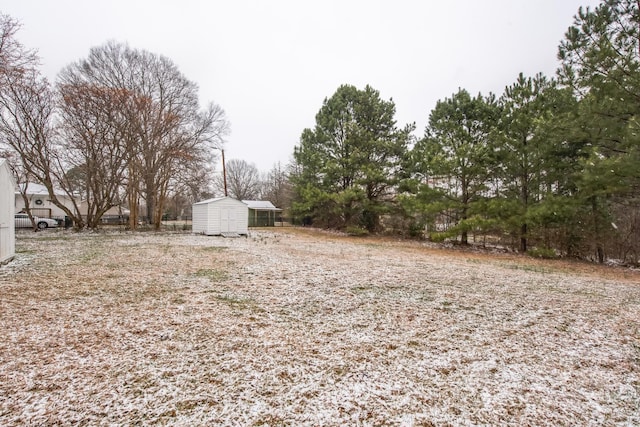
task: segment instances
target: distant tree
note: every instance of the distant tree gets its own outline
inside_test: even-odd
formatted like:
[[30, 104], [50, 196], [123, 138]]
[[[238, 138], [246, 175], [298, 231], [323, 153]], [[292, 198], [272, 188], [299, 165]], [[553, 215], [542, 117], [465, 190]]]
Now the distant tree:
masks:
[[197, 169], [191, 168], [183, 168], [173, 179], [174, 183], [172, 187], [173, 197], [178, 196], [182, 197], [190, 204], [204, 199], [211, 198], [214, 193], [214, 182], [213, 178], [215, 169], [212, 164], [204, 164], [202, 168]]
[[331, 98], [325, 99], [322, 107], [316, 116], [316, 125], [314, 129], [305, 129], [293, 154], [299, 171], [293, 177], [295, 197], [294, 210], [298, 217], [312, 217], [317, 222], [330, 227], [361, 227], [375, 232], [380, 226], [380, 216], [388, 211], [393, 188], [397, 181], [397, 171], [400, 159], [406, 149], [412, 125], [398, 130], [394, 117], [396, 110], [392, 100], [385, 101], [380, 98], [379, 92], [367, 85], [362, 91], [351, 85], [341, 85]]
[[16, 35], [20, 28], [19, 22], [7, 15], [0, 13], [0, 74], [4, 75], [1, 83], [0, 90], [5, 91], [13, 79], [17, 78], [26, 73], [32, 73], [38, 64], [38, 57], [35, 51], [27, 49], [17, 40]]
[[37, 67], [37, 57], [33, 51], [26, 50], [15, 38], [15, 34], [19, 27], [16, 21], [5, 15], [0, 15], [0, 143], [13, 159], [19, 158], [19, 162], [14, 162], [16, 177], [20, 183], [27, 212], [30, 216], [28, 200], [25, 193], [29, 182], [33, 180], [43, 184], [48, 190], [50, 200], [70, 217], [79, 228], [84, 224], [77, 205], [72, 208], [65, 205], [58, 198], [53, 187], [60, 187], [64, 182], [65, 159], [61, 150], [55, 145], [53, 123], [53, 115], [55, 104], [53, 93], [48, 82], [40, 76]]
[[66, 161], [70, 168], [66, 175], [68, 187], [74, 188], [84, 201], [87, 207], [85, 211], [87, 227], [94, 229], [98, 227], [104, 214], [113, 207], [121, 204], [119, 191], [124, 180], [131, 154], [131, 146], [127, 144], [127, 137], [130, 133], [128, 117], [123, 113], [127, 111], [129, 96], [128, 91], [89, 85], [76, 81], [71, 81], [70, 76], [62, 74], [58, 88], [60, 95], [59, 110], [61, 121], [60, 131], [62, 138], [61, 145], [65, 152]]
[[[226, 173], [228, 196], [232, 197], [239, 200], [254, 200], [258, 198], [260, 193], [260, 183], [259, 172], [255, 165], [247, 163], [246, 161], [237, 159], [232, 159], [226, 162]], [[216, 185], [219, 193], [223, 194], [224, 189], [223, 176], [216, 177]]]
[[265, 176], [262, 182], [262, 186], [260, 199], [271, 201], [275, 206], [284, 209], [290, 207], [292, 192], [291, 184], [289, 179], [289, 175], [286, 169], [278, 161], [273, 167]]
[[[159, 228], [165, 204], [175, 177], [184, 174], [184, 169], [201, 169], [213, 159], [213, 149], [221, 147], [229, 126], [223, 110], [213, 103], [204, 110], [199, 110], [196, 85], [184, 77], [173, 62], [167, 58], [142, 50], [136, 50], [122, 44], [110, 43], [103, 46], [91, 49], [88, 57], [66, 67], [59, 76], [59, 88], [62, 93], [69, 88], [82, 89], [91, 97], [91, 93], [111, 96], [111, 103], [100, 104], [102, 119], [108, 119], [110, 123], [100, 125], [109, 129], [107, 134], [95, 133], [96, 143], [108, 148], [118, 142], [129, 156], [125, 164], [126, 190], [131, 210], [130, 227], [135, 228], [137, 224], [137, 206], [143, 200], [146, 206], [148, 220], [155, 228]], [[90, 129], [85, 136], [93, 137], [94, 130]], [[113, 160], [117, 163], [118, 154], [114, 153]]]

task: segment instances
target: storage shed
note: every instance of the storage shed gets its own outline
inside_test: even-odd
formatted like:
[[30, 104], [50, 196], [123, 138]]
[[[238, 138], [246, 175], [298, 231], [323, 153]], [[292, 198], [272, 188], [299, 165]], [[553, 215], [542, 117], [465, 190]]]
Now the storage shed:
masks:
[[0, 265], [9, 262], [15, 255], [15, 229], [14, 224], [15, 204], [14, 200], [15, 184], [13, 176], [6, 159], [0, 159]]
[[228, 197], [221, 197], [198, 202], [193, 205], [192, 216], [192, 232], [207, 235], [222, 235], [229, 234], [248, 235], [248, 206], [241, 201]]
[[261, 227], [274, 226], [276, 221], [276, 215], [283, 210], [275, 207], [270, 201], [253, 200], [243, 200], [244, 203], [248, 205], [249, 212], [248, 227]]

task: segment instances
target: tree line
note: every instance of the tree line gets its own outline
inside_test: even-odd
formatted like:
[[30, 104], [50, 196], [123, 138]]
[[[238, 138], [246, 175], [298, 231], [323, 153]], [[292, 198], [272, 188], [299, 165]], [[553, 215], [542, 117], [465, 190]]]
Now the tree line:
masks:
[[70, 64], [60, 71], [54, 85], [42, 77], [38, 71], [39, 60], [35, 51], [25, 48], [15, 37], [21, 25], [9, 16], [0, 14], [0, 156], [8, 158], [28, 212], [31, 216], [30, 201], [27, 192], [29, 182], [47, 186], [50, 200], [64, 211], [78, 229], [99, 227], [104, 213], [115, 207], [127, 209], [130, 229], [135, 229], [144, 220], [157, 229], [163, 218], [188, 215], [193, 202], [225, 193], [238, 199], [269, 199], [281, 206], [289, 205], [289, 186], [286, 168], [277, 163], [268, 173], [260, 173], [255, 166], [239, 158], [226, 162], [227, 182], [223, 183], [221, 174], [216, 174], [216, 166], [230, 128], [223, 109], [211, 102], [203, 110], [199, 106], [196, 84], [188, 80], [170, 59], [120, 43], [110, 42], [90, 50], [88, 57]]
[[[630, 0], [604, 0], [596, 9], [580, 8], [558, 48], [559, 67], [555, 76], [520, 76], [500, 94], [472, 94], [462, 88], [434, 105], [422, 137], [415, 136], [415, 124], [397, 125], [394, 99], [385, 100], [370, 85], [360, 89], [345, 83], [323, 102], [312, 129], [304, 129], [288, 165], [277, 164], [265, 175], [241, 159], [226, 162], [228, 195], [241, 199], [269, 199], [296, 222], [346, 230], [353, 233], [391, 232], [443, 241], [497, 243], [542, 256], [578, 256], [603, 262], [609, 257], [637, 263], [640, 249], [638, 110], [640, 94], [640, 15], [638, 2]], [[20, 44], [15, 37], [20, 24], [8, 16], [0, 14], [0, 155], [9, 159], [19, 183], [39, 182], [48, 188], [51, 200], [63, 209], [78, 227], [98, 228], [103, 213], [116, 205], [130, 208], [130, 228], [135, 228], [143, 216], [158, 229], [161, 218], [179, 202], [188, 205], [221, 190], [223, 183], [213, 178], [216, 162], [230, 128], [223, 109], [212, 102], [200, 109], [196, 84], [188, 80], [170, 59], [114, 42], [91, 49], [88, 56], [63, 68], [54, 85], [39, 75], [37, 55]], [[69, 207], [57, 199], [56, 188], [86, 205]]]
[[379, 92], [368, 86], [363, 89], [344, 84], [321, 104], [314, 129], [304, 129], [295, 150], [290, 177], [294, 193], [291, 211], [302, 221], [357, 233], [393, 231], [442, 241], [448, 239], [465, 244], [471, 241], [506, 244], [516, 250], [542, 256], [578, 256], [603, 262], [609, 257], [637, 264], [640, 253], [640, 175], [638, 106], [640, 99], [640, 17], [637, 0], [606, 0], [594, 9], [580, 8], [558, 49], [559, 67], [555, 77], [521, 75], [498, 96], [491, 93], [473, 95], [463, 88], [435, 104], [422, 138], [413, 137], [414, 125], [399, 126], [395, 120], [395, 103], [381, 99]]
[[[196, 84], [188, 80], [168, 58], [113, 42], [91, 49], [89, 56], [65, 67], [59, 74], [54, 86], [39, 74], [37, 55], [20, 44], [15, 37], [20, 25], [9, 16], [0, 15], [0, 148], [2, 156], [9, 159], [29, 213], [29, 202], [26, 192], [29, 182], [36, 182], [47, 187], [51, 201], [63, 210], [77, 228], [95, 228], [99, 226], [103, 214], [113, 207], [129, 206], [129, 226], [134, 230], [142, 218], [158, 229], [170, 195], [178, 193], [199, 195], [210, 179], [216, 150], [221, 148], [229, 128], [223, 108], [213, 103], [202, 109], [199, 105]], [[61, 189], [74, 206], [59, 199]], [[139, 206], [145, 206], [145, 212], [139, 212]]]

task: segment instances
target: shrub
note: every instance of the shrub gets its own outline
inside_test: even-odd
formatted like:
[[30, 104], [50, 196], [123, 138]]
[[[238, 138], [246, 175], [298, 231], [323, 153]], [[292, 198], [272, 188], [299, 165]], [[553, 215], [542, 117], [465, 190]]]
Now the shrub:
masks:
[[361, 227], [355, 226], [349, 226], [351, 227], [347, 227], [345, 231], [348, 235], [353, 236], [364, 236], [369, 234], [368, 230], [365, 229]]
[[527, 252], [530, 256], [535, 258], [552, 259], [557, 258], [557, 255], [555, 250], [554, 249], [542, 247], [543, 248], [535, 248], [531, 249]]

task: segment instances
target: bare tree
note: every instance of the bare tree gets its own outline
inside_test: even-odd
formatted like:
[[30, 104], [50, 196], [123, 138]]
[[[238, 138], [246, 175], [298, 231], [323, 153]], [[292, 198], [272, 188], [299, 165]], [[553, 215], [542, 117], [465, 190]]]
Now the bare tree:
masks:
[[88, 205], [86, 224], [95, 228], [104, 212], [120, 201], [122, 191], [126, 192], [132, 214], [132, 229], [137, 225], [138, 205], [145, 202], [149, 220], [159, 229], [165, 202], [170, 192], [179, 187], [179, 183], [209, 168], [215, 155], [214, 148], [221, 148], [229, 128], [223, 109], [212, 103], [205, 110], [199, 111], [196, 85], [185, 78], [169, 59], [115, 43], [92, 49], [88, 58], [66, 67], [60, 74], [58, 84], [61, 144], [55, 144], [52, 120], [56, 101], [48, 82], [37, 73], [37, 57], [34, 52], [26, 50], [14, 37], [19, 25], [8, 16], [0, 15], [0, 129], [4, 151], [11, 151], [20, 157], [25, 178], [31, 177], [47, 187], [51, 200], [72, 218], [77, 228], [86, 225], [74, 197], [72, 207], [65, 206], [56, 197], [54, 186], [60, 186], [70, 195], [76, 195], [79, 187]]
[[[77, 207], [68, 207], [59, 200], [54, 190], [63, 175], [64, 163], [55, 144], [52, 122], [54, 107], [53, 93], [48, 82], [40, 76], [37, 67], [37, 57], [33, 51], [26, 50], [14, 37], [19, 25], [13, 20], [5, 15], [0, 15], [0, 101], [0, 134], [5, 149], [20, 158], [20, 165], [13, 170], [21, 184], [22, 191], [26, 191], [29, 181], [36, 180], [46, 187], [51, 201], [81, 225]], [[30, 216], [28, 201], [23, 193], [27, 212]]]
[[35, 52], [27, 50], [16, 40], [15, 36], [20, 27], [19, 23], [6, 15], [0, 14], [0, 129], [0, 133], [3, 137], [4, 143], [0, 143], [0, 157], [7, 159], [9, 165], [25, 203], [26, 210], [32, 223], [33, 229], [37, 229], [29, 208], [29, 201], [25, 194], [28, 181], [28, 174], [23, 166], [19, 154], [7, 140], [7, 136], [17, 132], [9, 113], [6, 109], [5, 104], [13, 105], [8, 98], [11, 87], [11, 82], [22, 75], [27, 70], [32, 70], [37, 61]]
[[[144, 200], [148, 221], [159, 229], [165, 202], [178, 177], [187, 175], [185, 171], [203, 169], [211, 162], [214, 155], [214, 148], [220, 148], [229, 128], [224, 112], [218, 105], [211, 104], [203, 111], [199, 110], [196, 85], [183, 76], [172, 61], [164, 57], [113, 42], [91, 50], [88, 58], [70, 65], [61, 73], [60, 80], [62, 84], [76, 84], [83, 82], [95, 88], [108, 89], [111, 93], [126, 94], [126, 103], [115, 102], [122, 107], [122, 117], [118, 115], [109, 118], [118, 122], [125, 117], [127, 125], [119, 136], [123, 145], [127, 147], [128, 157], [123, 175], [130, 208], [132, 212], [130, 225], [133, 229], [137, 226], [138, 205]], [[107, 142], [113, 139], [112, 135], [107, 138]]]
[[88, 228], [97, 228], [103, 215], [112, 207], [120, 204], [119, 189], [124, 179], [130, 153], [126, 138], [129, 124], [128, 117], [123, 112], [128, 111], [129, 93], [125, 90], [93, 86], [79, 81], [72, 81], [71, 76], [67, 74], [68, 80], [58, 85], [60, 96], [59, 109], [61, 121], [62, 146], [69, 171], [65, 174], [64, 187], [74, 190], [81, 195], [86, 205], [86, 223]]
[[292, 197], [292, 186], [289, 180], [289, 175], [286, 169], [278, 161], [266, 175], [262, 182], [261, 197], [264, 200], [269, 200], [277, 207], [285, 209], [290, 206]]
[[[4, 14], [0, 13], [0, 72], [3, 76], [12, 75], [20, 75], [28, 71], [32, 71], [38, 63], [38, 58], [35, 51], [26, 49], [16, 38], [16, 34], [20, 28], [20, 24], [9, 16]], [[1, 82], [0, 90], [4, 90], [9, 81], [5, 79]]]
[[[229, 196], [239, 200], [249, 200], [258, 199], [260, 192], [260, 180], [259, 173], [255, 165], [250, 164], [243, 160], [233, 159], [226, 162], [227, 187]], [[219, 192], [224, 188], [223, 178], [220, 176], [214, 181]]]
[[22, 74], [2, 75], [0, 79], [10, 82], [0, 94], [0, 133], [4, 142], [20, 157], [25, 189], [30, 180], [34, 180], [42, 184], [47, 188], [50, 200], [65, 212], [74, 222], [77, 227], [83, 227], [83, 222], [77, 204], [72, 197], [73, 206], [67, 206], [58, 198], [54, 188], [58, 188], [64, 180], [65, 161], [58, 146], [54, 142], [54, 129], [52, 123], [54, 104], [53, 94], [47, 80], [40, 78], [35, 69]]

